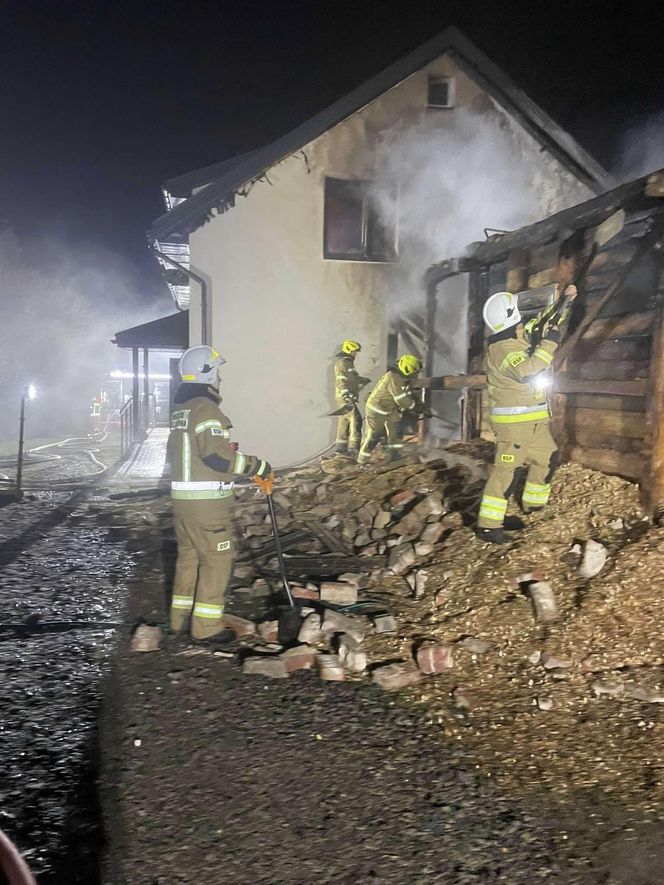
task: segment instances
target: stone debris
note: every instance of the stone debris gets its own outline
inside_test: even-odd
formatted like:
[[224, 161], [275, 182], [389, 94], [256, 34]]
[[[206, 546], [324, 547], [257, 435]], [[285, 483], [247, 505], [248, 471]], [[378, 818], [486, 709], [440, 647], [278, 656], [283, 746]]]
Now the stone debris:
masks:
[[278, 620], [271, 620], [267, 621], [263, 621], [257, 625], [257, 633], [265, 642], [276, 642], [278, 635]]
[[471, 653], [478, 655], [485, 655], [492, 647], [491, 643], [478, 637], [468, 636], [459, 641], [459, 645], [461, 646]]
[[388, 568], [391, 573], [397, 575], [401, 575], [408, 571], [410, 567], [414, 565], [416, 561], [415, 549], [411, 543], [402, 543], [392, 548], [388, 562]]
[[361, 673], [365, 671], [367, 667], [367, 656], [365, 652], [361, 650], [359, 641], [347, 634], [343, 634], [339, 641], [338, 653], [339, 659], [350, 672]]
[[239, 617], [229, 613], [224, 613], [223, 620], [224, 627], [231, 629], [236, 635], [239, 638], [256, 635], [257, 630], [255, 623], [247, 619]]
[[373, 621], [374, 629], [377, 634], [393, 634], [397, 633], [398, 627], [396, 619], [391, 614], [381, 614], [373, 617]]
[[290, 586], [292, 594], [294, 598], [303, 599], [316, 600], [320, 599], [320, 592], [318, 588], [304, 587], [305, 586], [291, 584]]
[[334, 654], [319, 654], [317, 657], [317, 663], [319, 675], [322, 681], [344, 681], [346, 676], [345, 670], [338, 656]]
[[311, 613], [305, 617], [301, 625], [298, 637], [298, 641], [303, 644], [316, 645], [322, 640], [323, 636], [321, 628], [321, 616], [317, 613]]
[[422, 673], [415, 664], [408, 662], [396, 663], [380, 666], [373, 670], [372, 675], [372, 681], [384, 690], [391, 691], [406, 687], [414, 684], [420, 681], [423, 677]]
[[438, 674], [453, 667], [453, 652], [451, 647], [442, 643], [426, 641], [417, 647], [416, 654], [416, 659], [419, 669], [424, 673], [428, 675]]
[[354, 514], [361, 524], [365, 526], [371, 526], [380, 511], [380, 508], [378, 504], [374, 502], [368, 502], [358, 509]]
[[552, 698], [547, 696], [537, 696], [536, 703], [539, 709], [545, 712], [547, 712], [553, 709], [554, 703]]
[[426, 524], [419, 537], [419, 541], [428, 543], [434, 545], [438, 543], [442, 536], [450, 528], [441, 522]]
[[385, 510], [380, 510], [376, 515], [373, 521], [373, 528], [376, 530], [382, 530], [386, 529], [390, 522], [392, 517], [390, 512]]
[[571, 668], [573, 665], [572, 661], [560, 658], [548, 652], [542, 652], [539, 658], [539, 662], [543, 665], [546, 670], [567, 669]]
[[595, 577], [602, 570], [606, 563], [608, 558], [608, 551], [602, 544], [591, 539], [585, 542], [582, 561], [577, 572], [581, 578], [588, 579]]
[[299, 670], [310, 669], [314, 666], [318, 654], [315, 649], [303, 644], [286, 650], [281, 653], [279, 657], [285, 662], [286, 670], [290, 673]]
[[359, 616], [347, 615], [327, 608], [324, 614], [323, 621], [321, 629], [324, 634], [331, 635], [340, 633], [349, 635], [358, 642], [362, 641], [366, 635], [369, 629], [369, 622], [367, 618]]
[[390, 507], [394, 510], [404, 510], [412, 501], [416, 500], [417, 496], [415, 493], [408, 489], [404, 489], [397, 492], [390, 497]]
[[550, 584], [543, 581], [536, 581], [529, 585], [529, 594], [534, 606], [537, 621], [543, 623], [549, 623], [558, 620], [559, 614], [555, 598]]
[[355, 586], [357, 590], [365, 589], [369, 584], [369, 575], [365, 573], [346, 572], [338, 576], [338, 582], [351, 584]]
[[424, 557], [429, 556], [433, 553], [434, 549], [434, 545], [432, 543], [425, 541], [417, 541], [414, 547], [415, 553], [417, 557]]
[[141, 623], [137, 627], [132, 636], [130, 644], [130, 652], [135, 653], [158, 651], [161, 644], [161, 631], [160, 627]]
[[265, 676], [269, 678], [287, 678], [289, 674], [285, 660], [279, 655], [253, 655], [244, 659], [242, 666], [242, 672], [247, 675], [254, 675]]

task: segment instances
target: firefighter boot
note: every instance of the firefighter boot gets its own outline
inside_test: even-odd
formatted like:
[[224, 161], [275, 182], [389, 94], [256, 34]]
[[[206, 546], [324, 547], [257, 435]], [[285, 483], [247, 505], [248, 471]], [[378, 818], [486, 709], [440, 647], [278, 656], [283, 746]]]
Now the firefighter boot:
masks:
[[502, 527], [492, 528], [484, 528], [478, 527], [474, 530], [479, 538], [484, 541], [495, 544], [500, 544], [509, 543], [510, 539]]

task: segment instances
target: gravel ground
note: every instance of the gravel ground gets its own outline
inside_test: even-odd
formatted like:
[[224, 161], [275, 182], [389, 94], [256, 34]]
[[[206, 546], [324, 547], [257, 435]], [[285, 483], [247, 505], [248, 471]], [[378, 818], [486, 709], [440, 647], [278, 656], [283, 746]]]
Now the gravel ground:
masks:
[[103, 836], [94, 781], [97, 763], [97, 728], [103, 681], [114, 638], [113, 629], [56, 629], [72, 621], [117, 621], [123, 607], [131, 561], [123, 544], [108, 539], [107, 532], [84, 518], [87, 509], [80, 499], [58, 492], [0, 508], [0, 770], [0, 827], [18, 843], [42, 885], [66, 883], [92, 885], [99, 879], [99, 858]]

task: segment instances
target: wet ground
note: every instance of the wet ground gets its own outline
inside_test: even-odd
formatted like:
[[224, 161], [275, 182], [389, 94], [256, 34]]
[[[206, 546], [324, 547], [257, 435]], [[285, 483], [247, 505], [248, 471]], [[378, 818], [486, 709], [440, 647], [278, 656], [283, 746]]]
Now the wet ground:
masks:
[[[102, 625], [120, 620], [132, 561], [123, 543], [109, 539], [106, 530], [82, 518], [87, 509], [83, 495], [47, 491], [0, 509], [0, 764], [0, 828], [18, 843], [42, 885], [65, 883], [92, 885], [98, 880], [99, 857], [103, 838], [95, 784], [97, 761], [97, 728], [102, 684], [116, 632]], [[63, 479], [95, 468], [82, 456], [50, 468], [47, 479]], [[71, 629], [72, 622], [98, 622], [99, 626]]]

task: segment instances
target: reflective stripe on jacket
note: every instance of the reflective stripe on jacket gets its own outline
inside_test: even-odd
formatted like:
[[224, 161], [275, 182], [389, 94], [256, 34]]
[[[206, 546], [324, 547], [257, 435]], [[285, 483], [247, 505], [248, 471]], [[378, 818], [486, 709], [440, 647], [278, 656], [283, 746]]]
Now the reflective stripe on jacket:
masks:
[[548, 420], [550, 413], [542, 383], [543, 375], [551, 365], [558, 343], [556, 333], [550, 333], [532, 350], [529, 334], [518, 334], [514, 329], [512, 337], [506, 337], [504, 332], [490, 341], [485, 359], [491, 421], [496, 424], [510, 424]]
[[402, 413], [415, 407], [416, 401], [409, 381], [395, 369], [391, 369], [382, 376], [368, 397], [366, 405], [367, 412], [379, 417], [384, 417], [386, 421], [391, 417], [399, 417]]
[[334, 366], [335, 384], [335, 396], [339, 405], [349, 401], [357, 401], [359, 396], [359, 376], [354, 366], [354, 358], [347, 355], [343, 355], [336, 359]]
[[211, 388], [204, 385], [186, 384], [178, 390], [171, 414], [170, 433], [168, 443], [168, 458], [171, 468], [171, 497], [182, 500], [198, 500], [228, 498], [232, 497], [234, 480], [241, 476], [263, 475], [268, 463], [255, 456], [237, 452], [230, 445], [231, 422], [219, 409], [219, 399]]

